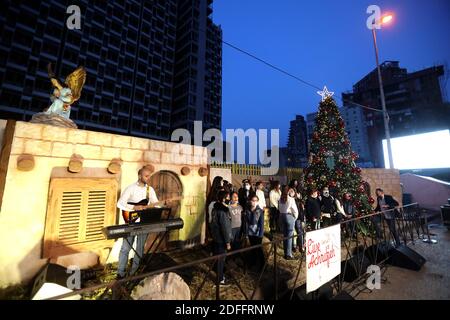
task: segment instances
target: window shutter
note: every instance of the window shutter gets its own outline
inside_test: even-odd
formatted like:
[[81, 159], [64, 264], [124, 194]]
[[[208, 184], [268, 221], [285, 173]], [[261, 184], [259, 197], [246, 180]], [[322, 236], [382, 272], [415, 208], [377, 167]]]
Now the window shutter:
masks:
[[102, 228], [105, 226], [106, 212], [107, 192], [104, 190], [95, 191], [91, 190], [88, 194], [88, 201], [87, 212], [86, 225], [85, 240], [88, 241], [102, 240], [104, 237], [102, 233]]
[[55, 178], [51, 180], [44, 238], [44, 258], [61, 256], [61, 255], [85, 251], [92, 251], [112, 246], [113, 240], [106, 240], [102, 232], [102, 228], [106, 226], [115, 224], [116, 219], [117, 183], [116, 179], [64, 178]]
[[65, 244], [75, 243], [79, 241], [79, 233], [80, 229], [79, 226], [81, 214], [82, 200], [82, 192], [78, 192], [63, 192], [62, 194], [61, 209], [59, 225], [58, 240]]

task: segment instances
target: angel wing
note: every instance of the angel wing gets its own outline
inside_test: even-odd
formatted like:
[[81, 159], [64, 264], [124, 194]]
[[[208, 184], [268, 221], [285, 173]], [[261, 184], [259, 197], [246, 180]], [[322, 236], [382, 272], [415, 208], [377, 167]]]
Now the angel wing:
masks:
[[48, 63], [47, 67], [48, 73], [48, 75], [53, 86], [59, 90], [61, 90], [63, 87], [61, 83], [59, 82], [54, 73], [52, 69], [51, 63]]
[[83, 67], [79, 67], [65, 78], [65, 83], [71, 90], [73, 98], [73, 102], [77, 101], [80, 97], [81, 95], [81, 91], [86, 79], [86, 71]]

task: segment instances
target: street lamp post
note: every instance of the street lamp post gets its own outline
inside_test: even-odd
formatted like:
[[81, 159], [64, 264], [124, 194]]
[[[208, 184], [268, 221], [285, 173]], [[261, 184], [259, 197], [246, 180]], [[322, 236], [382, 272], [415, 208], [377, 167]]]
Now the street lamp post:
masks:
[[[389, 117], [386, 109], [385, 98], [382, 80], [381, 71], [379, 63], [379, 59], [378, 48], [376, 38], [375, 26], [372, 27], [372, 31], [375, 53], [376, 61], [378, 76], [379, 85], [383, 116], [384, 123], [385, 133], [387, 144], [387, 148], [389, 161], [389, 165], [390, 169], [394, 169], [393, 161], [391, 143], [390, 136], [389, 121]], [[380, 23], [386, 23], [392, 19], [391, 15], [382, 18]]]

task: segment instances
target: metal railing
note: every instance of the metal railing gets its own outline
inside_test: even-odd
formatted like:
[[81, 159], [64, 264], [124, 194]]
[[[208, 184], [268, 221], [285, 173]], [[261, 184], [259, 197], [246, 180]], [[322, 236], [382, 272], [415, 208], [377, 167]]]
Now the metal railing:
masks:
[[[430, 237], [426, 223], [426, 217], [416, 202], [401, 207], [354, 218], [341, 222], [341, 258], [345, 257], [342, 261], [341, 274], [331, 281], [336, 293], [345, 290], [349, 292], [361, 287], [363, 281], [367, 276], [364, 266], [364, 257], [368, 258], [371, 264], [382, 265], [389, 259], [389, 248], [391, 244], [397, 245], [402, 244], [407, 245], [421, 238]], [[285, 296], [290, 291], [289, 297], [292, 298], [296, 289], [306, 282], [299, 282], [300, 275], [305, 258], [305, 250], [295, 260], [295, 277], [292, 285], [282, 292], [279, 291], [280, 280], [279, 282], [280, 264], [277, 251], [284, 240], [296, 238], [297, 234], [290, 237], [277, 237], [271, 241], [221, 254], [212, 256], [181, 264], [143, 273], [117, 280], [92, 286], [50, 298], [48, 299], [60, 299], [67, 298], [73, 295], [84, 294], [98, 290], [104, 289], [103, 297], [109, 290], [113, 290], [113, 298], [131, 299], [130, 292], [139, 280], [167, 272], [173, 272], [192, 267], [197, 267], [202, 264], [210, 264], [203, 276], [201, 283], [192, 296], [192, 300], [198, 299], [205, 284], [212, 275], [211, 272], [215, 265], [216, 270], [214, 283], [216, 300], [221, 299], [218, 265], [218, 259], [226, 259], [225, 262], [231, 257], [248, 253], [253, 250], [262, 250], [266, 245], [270, 247], [261, 270], [257, 275], [251, 292], [245, 291], [235, 277], [228, 273], [234, 284], [246, 300], [254, 299], [257, 290], [263, 278], [273, 280], [273, 291], [272, 298], [277, 300], [281, 295]], [[354, 274], [350, 282], [346, 276], [348, 268], [353, 268]], [[273, 270], [267, 271], [270, 263]]]

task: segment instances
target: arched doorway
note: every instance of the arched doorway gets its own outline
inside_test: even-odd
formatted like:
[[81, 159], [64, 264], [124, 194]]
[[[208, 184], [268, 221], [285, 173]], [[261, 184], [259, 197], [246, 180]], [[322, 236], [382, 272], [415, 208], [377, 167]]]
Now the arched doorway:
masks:
[[[150, 184], [154, 189], [159, 201], [163, 200], [177, 198], [181, 198], [183, 193], [182, 183], [181, 182], [176, 174], [170, 171], [164, 170], [153, 173], [151, 177]], [[171, 218], [180, 217], [181, 200], [175, 200], [170, 202], [171, 214]], [[169, 236], [166, 237], [158, 248], [158, 252], [168, 248], [169, 240]], [[146, 247], [149, 247], [157, 235], [150, 235], [147, 241]], [[178, 239], [178, 230], [173, 230], [175, 231], [171, 231], [172, 238]], [[162, 219], [166, 219], [168, 217], [163, 215]]]

